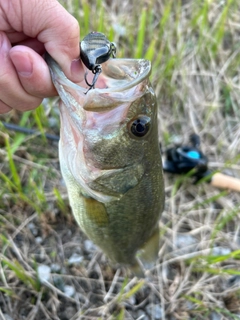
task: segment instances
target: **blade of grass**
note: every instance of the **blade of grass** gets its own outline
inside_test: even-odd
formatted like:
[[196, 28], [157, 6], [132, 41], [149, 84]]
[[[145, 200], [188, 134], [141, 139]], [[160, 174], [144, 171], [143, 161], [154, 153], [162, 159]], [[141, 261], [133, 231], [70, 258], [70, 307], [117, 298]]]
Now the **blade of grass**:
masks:
[[27, 121], [28, 122], [30, 117], [32, 113], [32, 111], [27, 111], [23, 113], [20, 120], [19, 125], [23, 127], [27, 125]]
[[145, 41], [146, 19], [147, 21], [147, 12], [146, 8], [143, 8], [141, 13], [139, 25], [138, 31], [137, 40], [136, 50], [134, 56], [137, 59], [142, 58], [143, 54], [144, 45]]
[[[211, 236], [212, 246], [214, 245], [214, 239], [215, 239], [217, 234], [226, 226], [226, 224], [233, 220], [239, 213], [239, 206], [236, 207], [223, 216], [220, 214], [217, 219], [216, 223]], [[224, 213], [224, 211], [221, 212]]]
[[13, 181], [15, 184], [17, 191], [22, 192], [22, 188], [21, 181], [19, 174], [18, 174], [16, 166], [12, 156], [13, 155], [12, 152], [9, 140], [9, 136], [5, 134], [4, 136], [5, 140], [5, 144], [8, 156], [9, 166], [12, 176]]
[[61, 194], [57, 188], [54, 188], [53, 191], [57, 199], [57, 204], [60, 209], [63, 213], [67, 211], [67, 208], [65, 203], [61, 196]]
[[126, 293], [124, 294], [124, 298], [127, 299], [128, 299], [135, 294], [142, 288], [145, 283], [145, 280], [141, 280]]
[[[21, 133], [16, 133], [11, 144], [11, 150], [10, 150], [12, 155], [16, 152], [19, 147], [23, 142], [25, 139], [25, 135]], [[2, 132], [7, 132], [7, 130], [4, 126], [0, 120], [0, 130], [4, 131]]]
[[80, 11], [79, 4], [79, 0], [73, 0], [72, 2], [74, 15], [77, 21], [80, 21]]
[[98, 23], [97, 27], [97, 31], [100, 32], [104, 33], [105, 28], [104, 19], [104, 10], [103, 1], [101, 0], [97, 0], [97, 4], [98, 20], [97, 18]]
[[228, 0], [223, 9], [220, 16], [218, 23], [215, 25], [214, 30], [212, 37], [214, 40], [212, 48], [212, 52], [215, 57], [221, 44], [225, 34], [225, 26], [228, 15], [229, 10], [233, 0]]
[[115, 319], [118, 320], [124, 320], [125, 318], [125, 312], [124, 308], [121, 308], [120, 312], [118, 314]]
[[15, 201], [19, 202], [19, 198], [20, 199], [31, 206], [39, 214], [42, 212], [41, 208], [34, 202], [30, 200], [29, 195], [28, 196], [18, 190], [17, 186], [11, 181], [11, 179], [1, 172], [0, 173], [0, 177], [5, 183], [5, 184], [9, 190], [12, 194], [12, 196], [15, 200]]
[[90, 31], [89, 27], [90, 15], [90, 7], [88, 1], [84, 1], [86, 0], [82, 1], [83, 15], [83, 19], [80, 19], [78, 20], [81, 27], [81, 35], [83, 36], [87, 35]]
[[47, 123], [47, 120], [44, 114], [43, 110], [43, 106], [42, 105], [38, 107], [38, 108], [33, 111], [33, 115], [34, 119], [39, 131], [41, 132], [42, 139], [43, 139], [46, 144], [47, 140], [47, 139], [45, 135], [45, 131], [43, 127], [42, 122]]
[[210, 274], [219, 275], [224, 275], [222, 274], [231, 275], [236, 275], [240, 276], [240, 271], [239, 271], [235, 269], [231, 269], [215, 268], [208, 267], [202, 266], [204, 267], [193, 267], [193, 269], [192, 270], [196, 272], [205, 272]]
[[36, 279], [27, 273], [27, 271], [22, 267], [20, 263], [16, 260], [13, 262], [11, 262], [6, 259], [2, 259], [2, 262], [3, 266], [6, 265], [16, 274], [17, 278], [23, 282], [24, 284], [28, 285], [30, 284], [32, 288], [36, 290], [38, 292], [40, 291], [41, 285], [40, 281], [37, 279]]

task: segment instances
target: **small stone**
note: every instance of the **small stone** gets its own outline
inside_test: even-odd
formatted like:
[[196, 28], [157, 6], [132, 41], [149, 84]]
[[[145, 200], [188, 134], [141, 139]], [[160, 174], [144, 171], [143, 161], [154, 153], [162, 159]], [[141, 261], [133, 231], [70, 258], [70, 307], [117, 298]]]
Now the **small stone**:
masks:
[[210, 320], [221, 320], [222, 318], [222, 316], [216, 312], [212, 312], [210, 315]]
[[39, 236], [35, 238], [36, 243], [41, 244], [43, 242], [43, 238]]
[[194, 303], [190, 301], [186, 301], [185, 305], [187, 310], [193, 310], [195, 308], [195, 304]]
[[84, 257], [75, 253], [73, 253], [73, 255], [68, 259], [68, 263], [71, 264], [80, 264], [84, 259]]
[[162, 319], [162, 309], [159, 305], [155, 305], [153, 308], [153, 315], [155, 319]]
[[162, 319], [162, 309], [159, 305], [155, 304], [151, 304], [146, 307], [146, 311], [147, 311], [151, 318], [151, 319], [155, 319], [157, 320]]
[[39, 278], [41, 282], [49, 281], [50, 280], [51, 272], [51, 268], [49, 266], [45, 265], [41, 265], [39, 266], [38, 266], [37, 270]]
[[184, 247], [192, 245], [197, 243], [197, 239], [192, 236], [188, 234], [180, 234], [178, 235], [177, 235], [175, 243], [178, 248], [184, 248]]
[[61, 271], [61, 266], [60, 265], [56, 263], [52, 263], [51, 266], [51, 271], [54, 273], [60, 273]]
[[194, 237], [189, 234], [178, 234], [175, 239], [174, 244], [174, 245], [177, 249], [177, 251], [173, 252], [174, 254], [179, 256], [180, 255], [191, 253], [196, 251], [198, 243], [198, 240]]
[[28, 225], [28, 229], [31, 231], [34, 236], [37, 236], [38, 234], [38, 230], [34, 223], [32, 222], [31, 221]]
[[13, 320], [13, 318], [7, 314], [3, 314], [5, 320]]
[[64, 288], [64, 292], [66, 296], [71, 297], [73, 297], [75, 293], [75, 288], [72, 286], [66, 285]]
[[222, 256], [230, 254], [231, 252], [230, 248], [220, 247], [214, 247], [212, 251], [212, 254], [216, 256]]
[[63, 293], [65, 290], [65, 285], [64, 281], [62, 277], [58, 275], [53, 275], [52, 278], [53, 280], [52, 281], [55, 287], [62, 291]]
[[96, 250], [96, 247], [93, 243], [93, 242], [87, 239], [87, 240], [84, 241], [84, 249], [88, 252], [92, 252]]

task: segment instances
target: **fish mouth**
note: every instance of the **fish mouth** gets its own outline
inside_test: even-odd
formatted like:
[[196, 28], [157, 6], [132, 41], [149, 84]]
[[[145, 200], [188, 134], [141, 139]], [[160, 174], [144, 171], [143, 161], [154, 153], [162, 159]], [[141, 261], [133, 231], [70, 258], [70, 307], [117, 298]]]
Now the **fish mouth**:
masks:
[[[143, 95], [144, 91], [140, 90], [147, 84], [144, 80], [148, 81], [148, 77], [151, 72], [151, 62], [144, 59], [118, 59], [114, 58], [109, 60], [102, 64], [102, 71], [98, 78], [94, 89], [92, 89], [86, 92], [88, 88], [84, 82], [79, 83], [81, 84], [74, 83], [67, 78], [56, 61], [47, 53], [45, 59], [50, 69], [52, 80], [62, 100], [64, 93], [61, 93], [63, 87], [78, 101], [81, 96], [81, 106], [84, 110], [89, 111], [101, 112], [113, 109], [123, 103], [128, 103]], [[87, 76], [91, 76], [90, 71]]]
[[[137, 85], [146, 78], [148, 77], [151, 72], [151, 62], [147, 60], [143, 59], [120, 59], [114, 58], [109, 60], [102, 64], [102, 72], [99, 76], [99, 79], [104, 78], [103, 84], [104, 82], [105, 86], [101, 84], [101, 88], [98, 88], [96, 82], [96, 88], [87, 92], [87, 95], [91, 95], [94, 90], [97, 94], [102, 93], [121, 92], [129, 89]], [[46, 54], [45, 59], [50, 69], [53, 82], [58, 81], [62, 85], [67, 86], [73, 89], [81, 92], [85, 94], [86, 92], [86, 88], [74, 83], [67, 78], [56, 61], [47, 53]]]

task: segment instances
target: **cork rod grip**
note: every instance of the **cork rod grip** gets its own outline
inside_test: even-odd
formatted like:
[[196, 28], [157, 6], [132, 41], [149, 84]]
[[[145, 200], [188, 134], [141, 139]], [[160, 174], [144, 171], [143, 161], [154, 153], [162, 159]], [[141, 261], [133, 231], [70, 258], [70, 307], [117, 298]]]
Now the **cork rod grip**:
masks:
[[212, 176], [211, 183], [212, 186], [217, 187], [223, 189], [229, 189], [240, 192], [240, 179], [239, 179], [225, 175], [221, 173], [217, 173]]

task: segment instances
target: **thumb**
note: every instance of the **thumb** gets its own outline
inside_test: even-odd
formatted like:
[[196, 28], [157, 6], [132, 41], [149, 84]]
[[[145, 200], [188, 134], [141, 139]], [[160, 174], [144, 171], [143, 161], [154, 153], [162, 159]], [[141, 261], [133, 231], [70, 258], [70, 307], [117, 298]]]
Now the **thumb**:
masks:
[[[47, 52], [55, 59], [62, 68], [67, 77], [73, 81], [77, 82], [83, 79], [83, 75], [84, 73], [82, 64], [79, 58], [80, 54], [80, 48], [79, 44], [80, 38], [80, 29], [77, 20], [70, 14], [55, 0], [41, 0], [41, 10], [36, 6], [37, 14], [36, 12], [35, 19], [37, 15], [37, 22], [35, 27], [35, 21], [32, 21], [32, 30], [39, 41], [43, 43]], [[27, 1], [28, 5], [29, 1]], [[34, 15], [32, 15], [33, 19]]]

